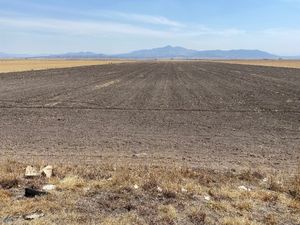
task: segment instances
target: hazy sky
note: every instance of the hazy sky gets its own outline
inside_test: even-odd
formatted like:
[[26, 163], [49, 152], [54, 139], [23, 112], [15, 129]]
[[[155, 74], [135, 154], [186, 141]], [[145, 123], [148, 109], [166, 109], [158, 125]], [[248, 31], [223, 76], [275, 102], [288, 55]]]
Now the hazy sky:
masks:
[[197, 50], [218, 49], [259, 49], [282, 55], [300, 55], [300, 0], [108, 0], [0, 0], [0, 52], [15, 53], [55, 53], [85, 51], [90, 51], [104, 53], [120, 53], [138, 49], [158, 47], [166, 45], [181, 46]]

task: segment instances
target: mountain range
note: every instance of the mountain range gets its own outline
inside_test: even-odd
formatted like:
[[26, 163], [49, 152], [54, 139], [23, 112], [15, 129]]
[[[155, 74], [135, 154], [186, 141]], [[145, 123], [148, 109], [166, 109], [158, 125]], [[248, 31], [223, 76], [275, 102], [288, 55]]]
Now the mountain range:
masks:
[[4, 53], [0, 53], [0, 58], [53, 58], [76, 59], [99, 59], [110, 58], [133, 59], [168, 59], [172, 58], [185, 59], [277, 59], [281, 58], [286, 59], [300, 59], [300, 57], [295, 56], [289, 57], [278, 56], [270, 53], [258, 50], [243, 50], [245, 49], [237, 50], [209, 50], [201, 51], [183, 48], [184, 47], [174, 47], [169, 45], [164, 47], [159, 48], [149, 49], [134, 51], [129, 53], [108, 55], [91, 52], [78, 52], [61, 54], [45, 55], [8, 54]]

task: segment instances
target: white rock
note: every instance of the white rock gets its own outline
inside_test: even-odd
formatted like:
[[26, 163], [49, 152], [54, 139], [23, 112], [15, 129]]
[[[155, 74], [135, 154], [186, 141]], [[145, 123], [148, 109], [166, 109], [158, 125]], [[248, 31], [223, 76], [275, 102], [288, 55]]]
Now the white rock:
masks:
[[133, 156], [138, 158], [142, 158], [147, 156], [149, 154], [145, 153], [137, 153], [139, 154], [134, 154]]
[[139, 186], [135, 184], [134, 187], [134, 189], [138, 189], [139, 187]]
[[204, 195], [204, 199], [207, 201], [210, 201], [211, 199], [211, 197], [207, 195], [205, 197]]
[[92, 189], [90, 187], [86, 187], [84, 188], [83, 189], [84, 192], [88, 192]]
[[187, 189], [186, 189], [182, 187], [181, 190], [181, 192], [186, 193], [188, 192]]
[[160, 187], [157, 187], [158, 192], [162, 192], [164, 190]]
[[24, 218], [26, 220], [32, 220], [37, 219], [44, 216], [44, 214], [42, 213], [32, 213], [34, 214], [25, 215]]
[[268, 180], [268, 178], [264, 178], [263, 181], [263, 182], [267, 182]]
[[47, 166], [42, 169], [41, 170], [41, 174], [47, 177], [47, 178], [51, 178], [53, 174], [53, 166], [49, 165]]
[[251, 189], [246, 187], [243, 185], [238, 187], [240, 188], [238, 189], [245, 191], [251, 191]]
[[35, 177], [40, 176], [40, 174], [36, 168], [32, 166], [27, 166], [25, 172], [25, 177]]
[[51, 184], [47, 184], [49, 185], [44, 185], [42, 188], [42, 190], [47, 191], [52, 191], [56, 189], [56, 186]]

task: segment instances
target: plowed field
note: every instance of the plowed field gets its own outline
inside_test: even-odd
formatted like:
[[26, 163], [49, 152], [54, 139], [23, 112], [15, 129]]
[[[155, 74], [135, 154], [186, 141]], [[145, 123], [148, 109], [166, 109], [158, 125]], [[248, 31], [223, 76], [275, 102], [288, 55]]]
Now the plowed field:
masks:
[[261, 166], [269, 168], [286, 169], [295, 168], [300, 159], [300, 69], [279, 68], [204, 62], [139, 62], [119, 64], [0, 74], [0, 159], [15, 159], [30, 162], [34, 160], [53, 161], [99, 163], [103, 161], [112, 160], [116, 162], [185, 163], [195, 166], [215, 168], [228, 168]]

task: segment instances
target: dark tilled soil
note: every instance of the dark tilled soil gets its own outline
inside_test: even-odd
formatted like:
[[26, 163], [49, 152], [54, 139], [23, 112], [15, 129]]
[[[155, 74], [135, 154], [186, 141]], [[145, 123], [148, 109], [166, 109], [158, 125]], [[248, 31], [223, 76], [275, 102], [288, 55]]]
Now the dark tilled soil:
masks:
[[300, 69], [290, 69], [203, 62], [141, 62], [135, 63], [97, 66], [16, 73], [0, 74], [0, 158], [27, 161], [42, 160], [46, 162], [57, 161], [73, 163], [98, 163], [109, 160], [117, 162], [177, 163], [185, 163], [189, 165], [214, 168], [262, 167], [281, 169], [295, 169], [300, 160]]

